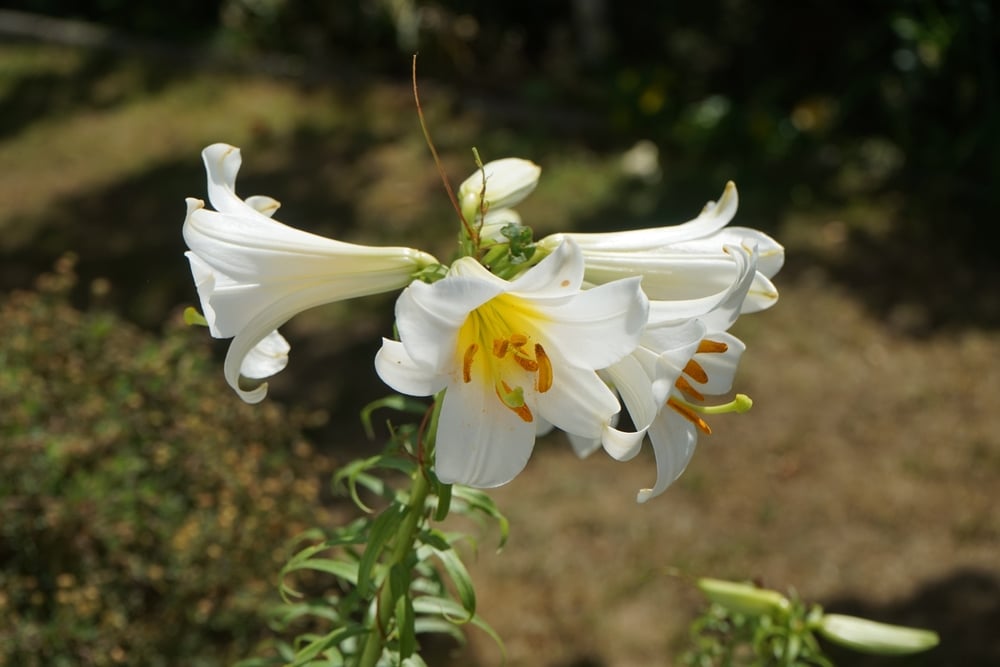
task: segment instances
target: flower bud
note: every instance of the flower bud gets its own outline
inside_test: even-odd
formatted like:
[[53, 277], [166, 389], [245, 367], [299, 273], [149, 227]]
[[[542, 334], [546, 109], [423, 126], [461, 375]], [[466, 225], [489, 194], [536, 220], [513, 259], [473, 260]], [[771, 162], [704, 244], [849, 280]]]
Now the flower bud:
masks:
[[750, 584], [744, 584], [708, 578], [698, 579], [698, 586], [709, 599], [733, 612], [755, 616], [769, 616], [779, 613], [784, 614], [792, 606], [786, 597], [775, 591], [759, 588]]
[[825, 614], [821, 620], [817, 629], [822, 636], [833, 642], [860, 652], [887, 655], [901, 655], [915, 653], [931, 649], [939, 643], [938, 635], [933, 631], [881, 623], [861, 618], [838, 614]]
[[[459, 188], [458, 197], [463, 214], [472, 221], [485, 210], [504, 208], [516, 205], [535, 189], [542, 169], [533, 162], [518, 158], [505, 158], [487, 163], [463, 182]], [[483, 193], [485, 178], [485, 196]]]

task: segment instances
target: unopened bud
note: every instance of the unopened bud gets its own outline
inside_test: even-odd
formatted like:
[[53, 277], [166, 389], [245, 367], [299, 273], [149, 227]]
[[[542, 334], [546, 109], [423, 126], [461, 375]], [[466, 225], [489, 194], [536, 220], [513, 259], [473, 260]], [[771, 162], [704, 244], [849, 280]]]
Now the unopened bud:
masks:
[[520, 202], [535, 189], [542, 169], [533, 162], [518, 158], [505, 158], [487, 163], [463, 182], [459, 188], [458, 197], [463, 214], [472, 219], [485, 211], [513, 206]]
[[745, 584], [709, 578], [698, 579], [697, 585], [709, 599], [733, 612], [756, 616], [770, 616], [776, 614], [784, 614], [791, 607], [791, 603], [786, 597], [775, 591], [756, 587], [750, 584]]
[[939, 643], [939, 637], [934, 631], [886, 624], [856, 617], [838, 614], [825, 614], [821, 620], [817, 629], [822, 636], [833, 642], [860, 652], [887, 655], [901, 655], [915, 653], [931, 649]]

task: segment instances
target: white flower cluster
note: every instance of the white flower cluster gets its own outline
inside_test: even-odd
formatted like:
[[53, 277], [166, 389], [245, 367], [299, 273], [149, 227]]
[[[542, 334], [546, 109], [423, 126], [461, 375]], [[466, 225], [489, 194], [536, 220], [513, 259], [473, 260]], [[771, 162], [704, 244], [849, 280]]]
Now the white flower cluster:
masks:
[[[461, 184], [457, 200], [479, 253], [456, 260], [436, 282], [421, 280], [438, 261], [426, 253], [405, 247], [367, 247], [335, 241], [286, 226], [271, 217], [279, 203], [267, 197], [238, 198], [234, 184], [241, 161], [239, 148], [217, 143], [203, 150], [212, 212], [198, 199], [189, 199], [183, 237], [204, 313], [213, 337], [234, 337], [225, 364], [226, 380], [245, 401], [258, 402], [267, 394], [264, 379], [285, 368], [289, 346], [276, 329], [298, 312], [323, 303], [401, 289], [395, 312], [399, 340], [385, 340], [374, 362], [379, 376], [396, 391], [415, 396], [444, 395], [436, 436], [436, 473], [443, 482], [490, 488], [508, 482], [525, 467], [537, 435], [554, 426], [566, 432], [581, 457], [601, 447], [619, 461], [634, 457], [648, 434], [656, 455], [657, 481], [637, 494], [640, 503], [663, 492], [683, 471], [692, 456], [699, 432], [711, 433], [705, 416], [750, 408], [745, 395], [722, 405], [709, 404], [706, 397], [729, 394], [744, 344], [727, 332], [740, 314], [765, 309], [778, 299], [771, 279], [783, 265], [783, 248], [756, 229], [726, 227], [738, 208], [735, 185], [728, 183], [719, 202], [710, 202], [696, 219], [679, 225], [606, 234], [556, 234], [528, 244], [512, 262], [497, 252], [516, 248], [508, 229], [519, 227], [520, 217], [511, 208], [535, 189], [541, 168], [515, 157], [488, 163]], [[615, 428], [623, 405], [630, 414], [635, 431]]]

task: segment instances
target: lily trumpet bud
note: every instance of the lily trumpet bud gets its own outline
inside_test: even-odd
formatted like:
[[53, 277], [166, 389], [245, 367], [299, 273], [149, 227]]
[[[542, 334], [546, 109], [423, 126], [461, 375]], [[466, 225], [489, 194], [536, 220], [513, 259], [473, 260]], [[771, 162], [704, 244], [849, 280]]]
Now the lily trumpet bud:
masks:
[[542, 169], [533, 162], [518, 158], [505, 158], [486, 163], [482, 168], [467, 178], [459, 187], [458, 198], [463, 215], [470, 221], [477, 219], [488, 211], [514, 206], [527, 197], [536, 188]]

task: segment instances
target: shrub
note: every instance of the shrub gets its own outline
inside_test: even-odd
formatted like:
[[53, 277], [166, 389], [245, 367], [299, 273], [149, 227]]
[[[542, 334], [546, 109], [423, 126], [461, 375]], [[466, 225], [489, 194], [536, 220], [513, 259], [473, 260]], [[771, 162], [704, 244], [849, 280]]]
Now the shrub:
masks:
[[219, 363], [210, 359], [205, 332], [175, 324], [161, 337], [143, 332], [106, 311], [81, 312], [69, 304], [67, 295], [74, 282], [71, 259], [61, 261], [55, 273], [40, 278], [37, 292], [13, 292], [0, 303], [0, 579], [0, 663], [26, 667], [72, 665], [217, 665], [247, 655], [266, 632], [261, 610], [276, 599], [275, 575], [285, 558], [286, 539], [307, 527], [325, 521], [319, 498], [321, 477], [331, 466], [301, 438], [302, 420], [273, 403], [250, 407], [242, 404], [223, 383]]

